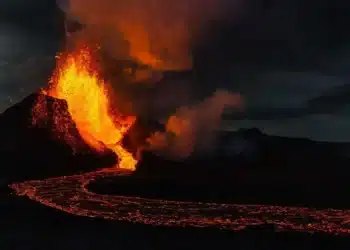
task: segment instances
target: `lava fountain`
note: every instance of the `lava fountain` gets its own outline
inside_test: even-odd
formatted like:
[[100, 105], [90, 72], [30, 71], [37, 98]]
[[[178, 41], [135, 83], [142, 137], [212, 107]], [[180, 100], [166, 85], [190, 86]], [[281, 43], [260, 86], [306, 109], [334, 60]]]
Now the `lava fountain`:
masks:
[[137, 162], [133, 155], [123, 148], [121, 141], [123, 137], [136, 119], [134, 116], [125, 116], [116, 112], [111, 110], [107, 88], [107, 83], [98, 75], [98, 66], [96, 60], [94, 60], [92, 50], [86, 47], [83, 47], [73, 52], [58, 57], [58, 62], [56, 70], [51, 79], [49, 88], [47, 94], [56, 98], [66, 100], [68, 106], [68, 110], [74, 121], [80, 134], [86, 143], [98, 151], [103, 150], [102, 143], [116, 153], [120, 160], [119, 167], [125, 169], [134, 170]]

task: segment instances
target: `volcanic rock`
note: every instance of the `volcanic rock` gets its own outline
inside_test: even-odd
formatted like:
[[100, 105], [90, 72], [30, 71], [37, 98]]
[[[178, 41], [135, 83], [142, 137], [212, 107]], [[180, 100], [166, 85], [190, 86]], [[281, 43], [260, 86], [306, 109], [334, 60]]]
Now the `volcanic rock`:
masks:
[[[262, 203], [319, 206], [350, 207], [350, 203], [343, 199], [348, 196], [349, 157], [344, 155], [342, 151], [350, 148], [348, 143], [336, 143], [318, 142], [307, 139], [280, 137], [265, 134], [256, 129], [242, 129], [235, 132], [221, 132], [218, 136], [218, 145], [215, 152], [207, 153], [179, 161], [167, 159], [149, 151], [144, 151], [136, 169], [135, 177], [149, 179], [157, 183], [157, 189], [150, 184], [141, 184], [143, 192], [150, 189], [149, 194], [161, 196], [169, 185], [179, 185], [187, 183], [193, 183], [180, 195], [192, 198], [199, 196], [207, 197], [204, 200], [227, 202]], [[162, 187], [161, 180], [168, 180], [166, 186]], [[141, 195], [139, 190], [134, 190], [135, 195]], [[118, 190], [124, 189], [116, 181], [115, 185], [119, 185]], [[180, 196], [179, 192], [174, 192], [174, 197]], [[129, 184], [127, 189], [131, 192]]]
[[42, 94], [32, 94], [19, 103], [15, 104], [0, 115], [0, 148], [2, 171], [2, 178], [9, 180], [18, 180], [30, 178], [38, 178], [55, 175], [60, 175], [71, 174], [83, 171], [106, 167], [116, 163], [117, 157], [112, 151], [105, 149], [102, 153], [98, 153], [86, 144], [80, 135], [68, 111], [68, 107], [66, 101], [58, 99]]
[[[175, 165], [174, 172], [181, 172], [181, 168], [187, 174], [191, 172], [191, 169], [196, 169], [195, 172], [200, 169], [201, 173], [210, 169], [210, 172], [221, 172], [226, 169], [233, 173], [230, 178], [235, 175], [239, 171], [244, 171], [249, 168], [252, 174], [262, 168], [282, 174], [281, 169], [287, 172], [295, 171], [302, 175], [308, 171], [313, 172], [321, 164], [330, 164], [341, 161], [343, 163], [338, 165], [341, 170], [345, 162], [350, 161], [340, 153], [350, 145], [343, 143], [336, 143], [318, 142], [307, 139], [272, 136], [262, 133], [259, 129], [253, 128], [251, 129], [241, 129], [235, 132], [225, 131], [219, 131], [217, 137], [215, 149], [209, 152], [197, 153], [184, 160], [178, 161], [171, 161], [158, 156], [153, 152], [143, 152], [143, 161], [140, 161], [138, 171], [141, 172], [145, 171], [157, 174], [172, 172], [171, 168], [164, 168], [160, 166], [161, 164], [147, 164], [147, 162], [164, 162], [163, 165]], [[306, 169], [300, 166], [311, 165]], [[319, 174], [322, 169], [318, 169]]]

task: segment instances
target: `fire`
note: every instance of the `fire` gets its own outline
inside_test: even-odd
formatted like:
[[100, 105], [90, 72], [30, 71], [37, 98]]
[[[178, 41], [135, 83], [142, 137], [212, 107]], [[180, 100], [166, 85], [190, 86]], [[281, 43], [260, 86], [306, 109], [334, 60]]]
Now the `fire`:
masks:
[[99, 151], [103, 150], [101, 142], [116, 153], [120, 160], [119, 167], [127, 169], [134, 170], [137, 160], [127, 151], [122, 147], [121, 142], [124, 135], [135, 121], [135, 117], [131, 116], [113, 115], [111, 113], [108, 94], [106, 87], [106, 83], [98, 76], [98, 71], [92, 57], [92, 52], [87, 48], [82, 48], [59, 59], [58, 67], [51, 81], [50, 87], [48, 94], [57, 98], [66, 100], [68, 105], [68, 109], [83, 139], [91, 146]]

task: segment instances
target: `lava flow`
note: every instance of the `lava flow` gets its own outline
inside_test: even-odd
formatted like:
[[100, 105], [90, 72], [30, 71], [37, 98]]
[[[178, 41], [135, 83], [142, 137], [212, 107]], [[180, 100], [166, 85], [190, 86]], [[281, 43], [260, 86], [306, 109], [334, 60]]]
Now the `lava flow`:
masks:
[[74, 121], [80, 134], [87, 144], [99, 151], [103, 150], [103, 144], [115, 152], [120, 159], [119, 167], [131, 170], [134, 170], [137, 162], [132, 155], [122, 147], [121, 142], [123, 137], [135, 120], [133, 116], [112, 115], [106, 84], [99, 76], [96, 62], [94, 62], [91, 50], [85, 47], [65, 56], [59, 58], [57, 70], [51, 80], [48, 94], [59, 99], [64, 99], [68, 105], [68, 110]]
[[326, 209], [321, 210], [303, 207], [272, 206], [268, 205], [225, 204], [163, 200], [146, 198], [99, 194], [89, 191], [86, 186], [95, 179], [112, 176], [124, 176], [133, 173], [129, 170], [115, 169], [111, 171], [100, 171], [77, 175], [60, 177], [37, 181], [29, 181], [9, 186], [16, 191], [17, 195], [26, 195], [31, 199], [50, 207], [64, 211], [73, 215], [104, 218], [109, 220], [124, 221], [162, 226], [195, 227], [208, 227], [235, 231], [257, 226], [272, 225], [275, 230], [288, 230], [307, 232], [319, 232], [340, 235], [350, 235], [350, 210]]

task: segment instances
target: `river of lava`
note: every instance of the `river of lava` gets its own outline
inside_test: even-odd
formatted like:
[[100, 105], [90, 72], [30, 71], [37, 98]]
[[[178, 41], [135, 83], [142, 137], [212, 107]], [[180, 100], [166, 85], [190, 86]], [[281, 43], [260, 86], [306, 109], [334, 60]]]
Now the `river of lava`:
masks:
[[99, 178], [130, 175], [133, 171], [117, 168], [112, 171], [105, 170], [77, 175], [52, 178], [44, 180], [21, 182], [9, 186], [16, 191], [17, 195], [24, 195], [47, 206], [61, 210], [74, 215], [92, 217], [97, 217], [110, 220], [123, 221], [161, 226], [194, 227], [206, 227], [236, 231], [258, 226], [269, 224], [269, 228], [276, 230], [288, 230], [307, 232], [318, 232], [341, 235], [350, 235], [350, 210], [328, 209], [316, 209], [304, 207], [293, 207], [264, 205], [226, 204], [195, 202], [176, 201], [113, 195], [106, 195], [94, 193], [88, 190], [87, 184]]
[[67, 100], [68, 110], [74, 121], [81, 136], [90, 146], [99, 151], [103, 150], [101, 142], [116, 153], [120, 161], [118, 166], [125, 169], [134, 170], [137, 162], [132, 155], [132, 154], [125, 150], [120, 143], [124, 135], [135, 121], [135, 117], [131, 116], [124, 116], [120, 114], [115, 115], [116, 112], [111, 112], [106, 82], [98, 75], [98, 66], [90, 49], [85, 46], [71, 53], [58, 57], [58, 66], [50, 82], [50, 87], [47, 93], [55, 98]]

